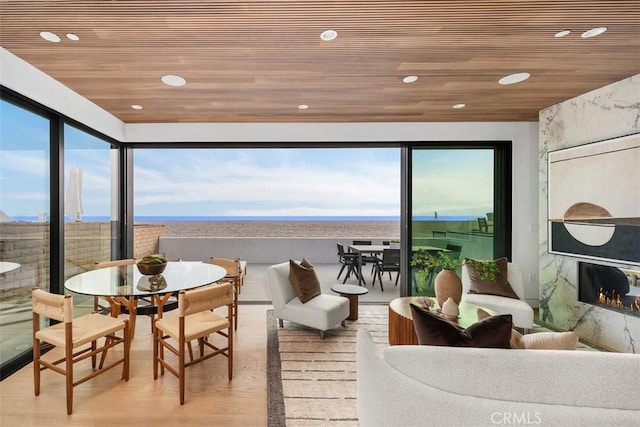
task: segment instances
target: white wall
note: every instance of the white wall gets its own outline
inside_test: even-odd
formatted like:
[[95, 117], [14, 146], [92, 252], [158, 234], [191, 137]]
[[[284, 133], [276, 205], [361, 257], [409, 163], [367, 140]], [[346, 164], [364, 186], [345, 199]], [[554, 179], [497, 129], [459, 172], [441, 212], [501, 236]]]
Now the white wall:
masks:
[[237, 123], [151, 124], [124, 124], [111, 115], [5, 50], [1, 48], [2, 73], [0, 77], [2, 84], [57, 111], [81, 122], [122, 142], [242, 142], [319, 142], [386, 141], [485, 141], [508, 140], [513, 141], [513, 261], [520, 263], [525, 273], [526, 293], [527, 300], [536, 307], [538, 299], [538, 256], [537, 252], [538, 170], [538, 122], [504, 122], [412, 123], [263, 123], [247, 124]]

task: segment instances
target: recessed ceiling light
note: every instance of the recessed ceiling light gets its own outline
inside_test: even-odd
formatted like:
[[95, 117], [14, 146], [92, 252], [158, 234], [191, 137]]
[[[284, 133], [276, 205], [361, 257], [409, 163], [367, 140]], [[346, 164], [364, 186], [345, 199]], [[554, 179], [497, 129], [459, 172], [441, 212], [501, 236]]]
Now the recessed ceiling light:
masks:
[[40, 36], [44, 39], [51, 42], [60, 42], [60, 37], [55, 34], [51, 32], [45, 31], [41, 32], [40, 31]]
[[562, 30], [564, 31], [560, 31], [554, 34], [554, 37], [559, 38], [564, 37], [570, 34], [572, 32], [569, 30]]
[[504, 85], [508, 85], [517, 83], [521, 82], [530, 78], [530, 74], [525, 72], [521, 73], [517, 73], [509, 75], [504, 77], [499, 80], [499, 84]]
[[601, 35], [602, 34], [607, 31], [607, 27], [597, 27], [599, 28], [594, 28], [585, 32], [580, 36], [583, 38], [589, 38]]
[[144, 108], [142, 106], [137, 104], [133, 104], [132, 106], [131, 104], [131, 108], [135, 110], [140, 110]]
[[66, 36], [69, 40], [76, 41], [78, 41], [80, 39], [78, 35], [74, 33], [67, 33]]
[[298, 104], [298, 109], [301, 110], [307, 110], [309, 107], [309, 105], [304, 104], [300, 104], [299, 106]]
[[333, 30], [326, 30], [321, 33], [320, 38], [324, 41], [329, 41], [334, 40], [337, 36], [338, 35], [337, 31]]
[[182, 86], [186, 84], [186, 80], [183, 78], [179, 76], [175, 75], [166, 75], [161, 78], [162, 82], [168, 85], [173, 86]]
[[403, 82], [406, 83], [412, 83], [418, 80], [418, 76], [412, 75], [411, 75], [403, 78]]
[[465, 107], [467, 105], [463, 103], [458, 103], [460, 104], [454, 104], [452, 108], [456, 109], [460, 109]]

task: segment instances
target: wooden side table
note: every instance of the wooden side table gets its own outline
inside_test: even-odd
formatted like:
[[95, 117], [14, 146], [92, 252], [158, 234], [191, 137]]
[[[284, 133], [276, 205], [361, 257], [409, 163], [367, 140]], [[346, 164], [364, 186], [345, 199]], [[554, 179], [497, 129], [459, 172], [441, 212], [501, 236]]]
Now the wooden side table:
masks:
[[[401, 297], [391, 301], [389, 305], [389, 325], [388, 332], [390, 345], [419, 345], [413, 324], [412, 315], [410, 307], [410, 302], [419, 305], [418, 300], [424, 297]], [[472, 304], [461, 302], [459, 306], [460, 314], [459, 319], [450, 321], [463, 328], [467, 328], [478, 321], [477, 316], [477, 309], [481, 308], [491, 315], [499, 314], [492, 310]], [[430, 298], [434, 303], [435, 310], [439, 308], [438, 304], [435, 298]]]
[[368, 289], [362, 286], [353, 285], [345, 284], [336, 284], [331, 287], [331, 290], [345, 297], [349, 300], [350, 310], [350, 314], [347, 320], [358, 320], [358, 296], [368, 293]]

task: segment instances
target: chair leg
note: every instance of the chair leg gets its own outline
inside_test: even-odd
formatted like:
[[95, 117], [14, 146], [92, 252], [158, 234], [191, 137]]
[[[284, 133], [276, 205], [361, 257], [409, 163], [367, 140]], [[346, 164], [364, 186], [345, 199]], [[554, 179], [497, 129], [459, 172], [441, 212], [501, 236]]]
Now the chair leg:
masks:
[[228, 374], [230, 382], [232, 380], [233, 372], [233, 330], [230, 326], [228, 329], [227, 337], [228, 341], [228, 349], [227, 353], [228, 359]]
[[156, 328], [155, 327], [155, 319], [153, 319], [154, 328], [153, 329], [153, 370], [154, 380], [158, 378], [158, 358], [159, 354], [158, 349], [159, 344], [158, 339], [158, 334], [161, 332]]
[[73, 406], [73, 350], [72, 346], [65, 346], [65, 360], [66, 398], [67, 413], [68, 415], [72, 414]]
[[185, 400], [185, 342], [183, 336], [179, 341], [179, 352], [178, 359], [179, 368], [178, 366], [179, 380], [180, 405], [183, 405]]
[[279, 327], [282, 328], [284, 327], [283, 320], [284, 319], [278, 319], [279, 321]]
[[321, 330], [319, 332], [320, 336], [320, 340], [324, 340], [325, 338], [325, 331]]
[[339, 279], [344, 270], [346, 266], [346, 264], [342, 264], [341, 268], [337, 276], [337, 279]]
[[234, 308], [233, 306], [234, 312], [234, 317], [233, 321], [234, 325], [234, 330], [237, 330], [238, 322], [238, 316], [239, 312], [238, 307], [238, 298], [239, 300], [238, 294], [238, 290], [239, 284], [235, 284], [234, 287], [235, 296], [234, 297]]
[[400, 274], [400, 272], [398, 272], [396, 278], [395, 282], [395, 286], [397, 286]]
[[40, 341], [34, 338], [33, 343], [33, 357], [34, 379], [34, 393], [37, 397], [40, 393], [40, 351], [41, 353], [40, 345]]
[[124, 339], [124, 357], [122, 377], [125, 381], [129, 381], [130, 367], [130, 362], [129, 358], [130, 352], [130, 344], [131, 342], [128, 327], [128, 322], [129, 321], [125, 320], [125, 326], [123, 331]]

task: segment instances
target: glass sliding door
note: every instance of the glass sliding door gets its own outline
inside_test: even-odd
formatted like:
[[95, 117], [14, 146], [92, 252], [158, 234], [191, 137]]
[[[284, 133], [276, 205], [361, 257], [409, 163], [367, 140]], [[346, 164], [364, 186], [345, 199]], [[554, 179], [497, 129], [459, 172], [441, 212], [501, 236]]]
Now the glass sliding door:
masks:
[[[64, 125], [64, 216], [65, 220], [64, 243], [64, 280], [85, 271], [92, 270], [96, 262], [110, 261], [113, 254], [118, 253], [119, 237], [119, 228], [111, 225], [117, 221], [117, 191], [118, 171], [116, 149], [108, 142], [84, 131], [69, 125]], [[74, 309], [77, 314], [89, 312], [93, 309], [93, 298], [74, 294]]]
[[[420, 251], [436, 255], [445, 254], [453, 258], [493, 259], [498, 256], [509, 255], [508, 245], [504, 241], [508, 212], [505, 207], [510, 199], [510, 181], [506, 172], [511, 166], [503, 161], [506, 148], [511, 146], [498, 144], [457, 147], [442, 147], [438, 148], [420, 147], [411, 150], [410, 230], [412, 249], [412, 259]], [[414, 295], [434, 296], [433, 283], [437, 271], [423, 272], [411, 267], [410, 293]]]
[[32, 337], [31, 290], [35, 287], [50, 290], [49, 256], [50, 252], [50, 225], [49, 220], [50, 198], [50, 177], [49, 173], [50, 145], [50, 120], [3, 99], [0, 103], [0, 363], [3, 367], [30, 352], [32, 347]]

